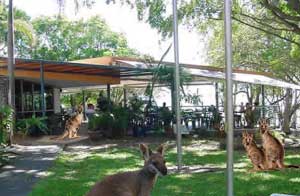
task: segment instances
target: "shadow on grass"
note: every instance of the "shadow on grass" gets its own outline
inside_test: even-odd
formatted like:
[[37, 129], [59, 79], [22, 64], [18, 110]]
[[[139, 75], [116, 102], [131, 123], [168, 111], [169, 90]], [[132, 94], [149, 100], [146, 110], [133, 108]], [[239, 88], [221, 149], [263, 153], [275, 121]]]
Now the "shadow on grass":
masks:
[[[299, 177], [300, 171], [290, 170], [284, 170], [286, 171], [274, 172], [267, 172], [269, 173], [262, 172], [258, 173], [240, 172], [235, 172], [235, 179], [234, 183], [235, 191], [235, 195], [240, 196], [267, 196], [273, 193], [281, 193], [299, 195], [300, 191], [300, 187], [299, 185], [300, 179]], [[213, 173], [206, 173], [175, 175], [171, 175], [159, 180], [156, 185], [152, 195], [155, 196], [167, 195], [178, 196], [184, 195], [195, 196], [219, 196], [226, 195], [226, 176], [224, 172], [217, 172]]]
[[56, 161], [54, 166], [50, 171], [51, 174], [44, 180], [37, 184], [31, 194], [31, 196], [41, 196], [39, 195], [48, 196], [80, 196], [84, 195], [95, 182], [107, 175], [110, 175], [118, 172], [122, 172], [136, 169], [141, 167], [142, 163], [142, 159], [139, 159], [138, 152], [134, 152], [130, 149], [112, 149], [108, 151], [98, 154], [91, 153], [90, 156], [82, 159], [75, 159], [78, 157], [71, 155], [61, 155]]
[[[135, 147], [114, 146], [106, 149], [63, 154], [57, 159], [54, 166], [50, 171], [51, 175], [37, 184], [30, 196], [81, 196], [85, 194], [95, 182], [103, 178], [104, 176], [119, 172], [139, 169], [143, 163], [138, 149]], [[235, 163], [243, 163], [247, 168], [235, 172], [235, 195], [242, 196], [266, 196], [275, 192], [295, 194], [300, 194], [300, 170], [288, 169], [281, 171], [263, 172], [251, 173], [246, 171], [252, 167], [248, 159], [247, 159], [244, 151], [237, 151], [235, 154]], [[181, 196], [188, 195], [195, 196], [226, 195], [226, 174], [222, 171], [210, 173], [178, 174], [173, 174], [158, 179], [153, 191], [153, 196]], [[226, 160], [226, 151], [212, 150], [207, 151], [197, 147], [193, 149], [189, 148], [184, 150], [183, 160], [185, 165], [205, 165], [210, 164], [218, 166], [225, 166]], [[293, 151], [287, 151], [286, 163], [293, 164], [300, 164], [300, 155]], [[174, 146], [166, 153], [167, 165], [175, 165], [177, 156]]]

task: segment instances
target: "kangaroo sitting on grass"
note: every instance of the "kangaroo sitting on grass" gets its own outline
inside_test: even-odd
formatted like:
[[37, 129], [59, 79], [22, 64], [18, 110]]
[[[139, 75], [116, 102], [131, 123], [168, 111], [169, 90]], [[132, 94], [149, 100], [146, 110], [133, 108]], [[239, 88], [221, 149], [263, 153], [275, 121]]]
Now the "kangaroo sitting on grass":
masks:
[[143, 168], [137, 171], [128, 172], [120, 173], [106, 177], [101, 181], [95, 184], [90, 191], [86, 196], [149, 196], [158, 176], [162, 176], [167, 175], [167, 168], [165, 164], [165, 161], [163, 157], [164, 153], [164, 146], [160, 145], [155, 153], [151, 151], [151, 150], [148, 146], [144, 144], [140, 144], [140, 149], [144, 159], [144, 164]]

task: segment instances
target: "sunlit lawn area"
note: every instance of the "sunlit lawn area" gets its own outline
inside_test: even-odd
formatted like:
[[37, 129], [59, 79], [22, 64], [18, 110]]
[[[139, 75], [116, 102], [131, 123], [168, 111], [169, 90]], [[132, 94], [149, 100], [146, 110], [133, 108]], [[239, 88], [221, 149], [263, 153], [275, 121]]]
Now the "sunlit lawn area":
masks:
[[[85, 194], [94, 183], [106, 175], [112, 174], [118, 172], [139, 169], [143, 162], [140, 157], [137, 147], [121, 147], [116, 146], [103, 150], [96, 150], [79, 153], [79, 151], [75, 152], [63, 153], [56, 161], [54, 166], [49, 172], [49, 176], [36, 185], [30, 196], [81, 196]], [[243, 151], [235, 153], [235, 195], [244, 196], [266, 196], [272, 193], [287, 193], [296, 195], [300, 195], [300, 170], [294, 169], [287, 169], [283, 171], [263, 172], [252, 173], [248, 171], [251, 167], [250, 163], [247, 159]], [[197, 196], [220, 195], [226, 195], [226, 186], [225, 173], [223, 170], [216, 172], [185, 174], [171, 174], [163, 178], [159, 178], [152, 195], [157, 196], [174, 196], [193, 195]], [[185, 140], [184, 145], [184, 153], [183, 160], [186, 165], [200, 165], [220, 167], [225, 168], [226, 155], [224, 151], [213, 149], [203, 149], [202, 147], [207, 142], [203, 140], [195, 141]], [[300, 164], [300, 154], [294, 151], [287, 151], [286, 163]], [[176, 162], [176, 151], [174, 146], [166, 152], [166, 159], [169, 166], [174, 166]]]

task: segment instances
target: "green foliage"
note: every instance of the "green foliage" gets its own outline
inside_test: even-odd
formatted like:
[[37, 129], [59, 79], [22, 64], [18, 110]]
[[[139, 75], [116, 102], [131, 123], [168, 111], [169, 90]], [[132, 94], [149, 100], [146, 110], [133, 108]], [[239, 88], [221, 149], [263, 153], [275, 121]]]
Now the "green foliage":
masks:
[[127, 129], [129, 124], [129, 114], [127, 109], [120, 106], [115, 106], [112, 110], [112, 112], [114, 119], [112, 126], [114, 130], [120, 131], [124, 133]]
[[200, 95], [197, 93], [195, 94], [191, 93], [187, 93], [185, 96], [181, 97], [185, 102], [192, 104], [196, 106], [203, 105], [203, 103], [201, 99], [202, 97], [202, 95]]
[[91, 130], [107, 130], [111, 129], [113, 122], [114, 119], [112, 114], [109, 112], [102, 112], [99, 114], [95, 114], [92, 118], [90, 123], [89, 124], [89, 128], [90, 126]]
[[[153, 76], [155, 81], [160, 84], [164, 84], [170, 87], [173, 86], [174, 81], [174, 77], [175, 67], [164, 65], [163, 65], [153, 68], [154, 76]], [[191, 74], [190, 74], [185, 70], [182, 68], [180, 68], [180, 86], [182, 86], [188, 84], [188, 82], [191, 82], [192, 80]]]
[[128, 127], [129, 123], [129, 116], [128, 111], [127, 109], [120, 106], [113, 106], [111, 112], [110, 111], [100, 112], [92, 116], [89, 120], [88, 126], [89, 130], [94, 131], [102, 131], [108, 135], [110, 136], [109, 132], [112, 132], [112, 137], [117, 137], [124, 136]]
[[17, 130], [21, 132], [26, 135], [39, 136], [37, 135], [44, 134], [48, 134], [48, 128], [46, 122], [47, 117], [36, 117], [34, 114], [31, 118], [23, 119], [21, 119], [16, 122], [16, 126]]
[[[300, 4], [299, 0], [291, 0], [287, 1], [281, 0], [257, 0], [253, 1], [232, 1], [232, 19], [240, 25], [245, 25], [251, 28], [259, 30], [259, 31], [267, 34], [273, 38], [278, 38], [293, 45], [291, 53], [295, 55], [299, 53], [300, 41], [299, 42], [300, 29], [299, 25], [300, 15]], [[219, 28], [221, 22], [223, 25], [223, 10], [224, 2], [220, 0], [209, 0], [205, 1], [193, 0], [188, 1], [178, 1], [178, 14], [179, 22], [191, 28], [195, 28], [205, 34], [213, 32], [215, 28]], [[107, 4], [114, 3], [119, 3], [128, 5], [132, 8], [136, 9], [138, 19], [149, 23], [151, 27], [157, 29], [164, 37], [172, 35], [172, 13], [170, 10], [171, 2], [160, 0], [151, 1], [147, 0], [106, 0]], [[79, 6], [80, 2], [84, 6], [85, 0], [75, 0]]]
[[129, 119], [132, 121], [137, 122], [143, 119], [144, 115], [144, 108], [143, 108], [145, 103], [135, 94], [135, 95], [130, 98], [129, 101], [128, 105], [129, 113]]
[[37, 35], [37, 46], [33, 52], [33, 58], [42, 59], [40, 58], [51, 60], [59, 60], [63, 61], [80, 59], [107, 56], [136, 56], [137, 52], [128, 47], [126, 39], [124, 35], [111, 31], [109, 27], [100, 16], [95, 16], [87, 20], [70, 21], [62, 17], [41, 17], [33, 21], [33, 25]]
[[[53, 60], [59, 60], [63, 61], [105, 56], [130, 56], [134, 57], [139, 55], [137, 51], [128, 47], [126, 37], [122, 34], [113, 32], [100, 16], [95, 16], [86, 20], [71, 21], [61, 16], [51, 17], [42, 16], [34, 20], [33, 20], [23, 11], [16, 9], [14, 10], [15, 40], [16, 53], [18, 57], [29, 58]], [[6, 45], [7, 41], [7, 5], [0, 3], [0, 55], [6, 55], [7, 53]], [[88, 1], [84, 2], [79, 2], [77, 6], [85, 6], [90, 7], [93, 3]]]
[[113, 104], [116, 105], [122, 105], [123, 101], [123, 97], [124, 93], [123, 88], [113, 88], [112, 87], [111, 92], [110, 98]]
[[88, 129], [91, 131], [97, 131], [102, 123], [102, 117], [103, 116], [96, 114], [94, 115], [89, 118], [88, 125]]
[[[29, 56], [35, 44], [35, 34], [34, 30], [30, 21], [30, 17], [24, 12], [18, 9], [14, 9], [14, 17], [15, 39], [15, 45], [18, 57], [19, 56], [26, 57], [30, 57]], [[7, 55], [7, 35], [8, 23], [7, 25], [8, 17], [7, 19], [8, 13], [8, 8], [5, 3], [0, 3], [0, 55]]]
[[9, 131], [9, 129], [12, 125], [13, 127], [13, 115], [14, 111], [13, 110], [10, 106], [6, 105], [2, 106], [0, 106], [0, 147], [2, 144], [6, 144], [7, 140], [7, 138]]
[[[147, 86], [144, 94], [149, 97], [149, 103], [152, 101], [153, 93], [156, 84], [161, 84], [171, 89], [172, 93], [173, 92], [175, 88], [174, 84], [175, 68], [176, 67], [160, 64], [159, 65], [152, 68], [153, 72], [153, 75], [152, 80]], [[190, 73], [185, 70], [181, 67], [180, 68], [180, 80], [181, 94], [186, 95], [184, 91], [183, 85], [188, 85], [188, 83], [192, 81], [192, 77]]]
[[[63, 104], [65, 107], [70, 108], [72, 106], [76, 106], [82, 104], [83, 98], [83, 93], [81, 92], [77, 93], [67, 94], [62, 94], [60, 98], [61, 104]], [[90, 103], [94, 105], [98, 104], [97, 103], [98, 94], [97, 92], [87, 91], [85, 92], [86, 102], [86, 103]]]

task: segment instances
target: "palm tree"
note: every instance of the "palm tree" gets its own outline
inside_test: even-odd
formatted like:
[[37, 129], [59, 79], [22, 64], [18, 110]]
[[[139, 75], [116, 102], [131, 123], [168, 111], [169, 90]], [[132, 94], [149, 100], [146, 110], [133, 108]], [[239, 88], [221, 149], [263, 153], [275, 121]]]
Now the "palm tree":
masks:
[[[74, 0], [75, 8], [75, 12], [79, 12], [77, 11], [82, 7], [87, 7], [89, 8], [95, 3], [94, 0]], [[59, 16], [63, 15], [64, 11], [64, 7], [65, 7], [66, 0], [57, 0], [57, 3], [59, 7]]]

